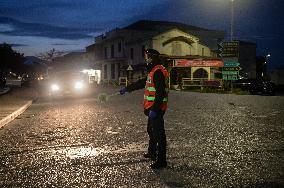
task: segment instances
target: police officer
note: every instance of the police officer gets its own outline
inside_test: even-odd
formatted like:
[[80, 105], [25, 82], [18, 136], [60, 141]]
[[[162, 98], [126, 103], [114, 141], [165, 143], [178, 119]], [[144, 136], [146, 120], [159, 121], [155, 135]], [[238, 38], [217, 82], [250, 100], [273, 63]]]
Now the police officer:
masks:
[[148, 131], [149, 139], [148, 152], [144, 154], [144, 157], [156, 161], [150, 165], [151, 168], [156, 169], [164, 168], [167, 166], [166, 155], [166, 136], [164, 126], [164, 119], [163, 117], [166, 111], [167, 107], [168, 97], [167, 86], [167, 82], [169, 75], [168, 71], [166, 69], [162, 64], [163, 63], [160, 57], [159, 58], [160, 53], [153, 49], [147, 49], [145, 52], [145, 57], [147, 73], [148, 73], [147, 78], [141, 79], [134, 83], [120, 90], [120, 94], [122, 95], [126, 92], [131, 92], [140, 89], [145, 88], [144, 95], [144, 112], [147, 117], [148, 115], [147, 133]]

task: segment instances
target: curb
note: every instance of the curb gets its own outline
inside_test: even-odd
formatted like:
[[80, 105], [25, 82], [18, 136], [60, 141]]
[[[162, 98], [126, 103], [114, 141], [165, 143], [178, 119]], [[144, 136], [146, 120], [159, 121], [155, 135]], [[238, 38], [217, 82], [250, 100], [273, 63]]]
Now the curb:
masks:
[[0, 91], [0, 96], [5, 94], [10, 91], [10, 90], [9, 86], [8, 88], [5, 89], [7, 90], [5, 90], [1, 92]]
[[17, 110], [11, 114], [7, 116], [3, 119], [0, 120], [0, 128], [4, 127], [5, 125], [9, 123], [13, 120], [18, 116], [24, 112], [32, 103], [33, 101], [31, 100], [29, 101], [24, 105]]

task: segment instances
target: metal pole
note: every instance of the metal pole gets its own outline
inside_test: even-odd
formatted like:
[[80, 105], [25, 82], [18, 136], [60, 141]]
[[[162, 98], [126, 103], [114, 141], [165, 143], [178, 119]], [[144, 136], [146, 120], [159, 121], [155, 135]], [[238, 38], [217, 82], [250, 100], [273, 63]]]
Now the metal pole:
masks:
[[233, 29], [234, 19], [234, 0], [231, 0], [231, 33], [230, 31], [231, 37], [231, 41], [233, 41], [233, 31], [234, 27]]

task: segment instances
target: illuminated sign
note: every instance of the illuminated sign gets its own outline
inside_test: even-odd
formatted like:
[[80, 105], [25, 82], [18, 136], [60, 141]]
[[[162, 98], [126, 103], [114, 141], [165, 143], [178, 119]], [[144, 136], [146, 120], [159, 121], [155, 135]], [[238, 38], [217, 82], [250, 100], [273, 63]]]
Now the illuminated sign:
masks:
[[223, 61], [219, 60], [204, 60], [200, 59], [188, 60], [183, 59], [181, 60], [175, 60], [175, 66], [178, 67], [223, 67], [224, 65]]
[[222, 76], [223, 80], [238, 80], [239, 76], [239, 71], [222, 71]]
[[229, 61], [225, 60], [224, 63], [224, 67], [237, 67], [241, 64], [237, 61], [231, 60]]
[[222, 67], [223, 71], [238, 71], [242, 68], [238, 67], [223, 67], [223, 69]]

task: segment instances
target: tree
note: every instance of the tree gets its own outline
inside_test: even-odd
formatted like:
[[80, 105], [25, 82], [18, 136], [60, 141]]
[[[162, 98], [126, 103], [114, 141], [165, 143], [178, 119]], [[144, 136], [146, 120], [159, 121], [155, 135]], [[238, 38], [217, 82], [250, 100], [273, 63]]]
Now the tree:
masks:
[[40, 53], [37, 57], [45, 61], [49, 64], [54, 62], [54, 58], [55, 59], [62, 56], [63, 54], [63, 52], [59, 51], [58, 51], [53, 48], [54, 49], [52, 49], [49, 51], [45, 53]]
[[1, 45], [0, 43], [0, 71], [2, 72], [6, 72], [11, 71], [18, 74], [23, 74], [27, 69], [27, 68], [24, 64], [25, 59], [23, 54], [21, 54], [17, 52], [12, 49], [11, 45], [10, 45], [6, 43], [2, 43]]
[[58, 51], [53, 48], [49, 51], [45, 53], [42, 53], [37, 56], [39, 58], [46, 62], [47, 68], [47, 75], [49, 71], [49, 70], [54, 69], [52, 68], [57, 65], [54, 64], [56, 64], [55, 59], [61, 57], [62, 57], [62, 56], [64, 52]]

